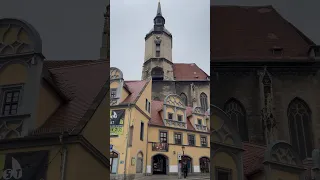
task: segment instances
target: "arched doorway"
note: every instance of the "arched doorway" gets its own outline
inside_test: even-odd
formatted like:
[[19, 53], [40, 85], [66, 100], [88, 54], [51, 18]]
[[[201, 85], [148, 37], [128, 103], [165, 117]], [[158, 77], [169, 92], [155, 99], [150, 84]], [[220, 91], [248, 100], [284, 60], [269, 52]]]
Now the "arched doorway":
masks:
[[152, 173], [155, 174], [168, 174], [168, 164], [169, 166], [168, 158], [166, 156], [159, 154], [154, 156], [153, 155], [152, 162]]
[[115, 174], [117, 173], [118, 165], [119, 154], [117, 152], [113, 151], [111, 151], [110, 154], [110, 162], [111, 174]]
[[193, 167], [192, 158], [189, 156], [185, 155], [182, 157], [182, 161], [184, 164], [185, 162], [188, 168], [188, 173], [192, 173], [193, 171]]
[[206, 157], [201, 157], [200, 160], [200, 169], [201, 173], [209, 173], [210, 171], [210, 159]]
[[137, 156], [136, 167], [136, 173], [142, 173], [143, 171], [143, 156], [142, 152], [139, 152]]

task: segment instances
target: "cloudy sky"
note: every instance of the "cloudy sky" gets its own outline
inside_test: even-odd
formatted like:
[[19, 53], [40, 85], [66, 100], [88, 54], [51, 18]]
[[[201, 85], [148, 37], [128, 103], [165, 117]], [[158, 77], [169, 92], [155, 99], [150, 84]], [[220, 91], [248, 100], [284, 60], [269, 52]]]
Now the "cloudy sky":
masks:
[[10, 17], [22, 19], [33, 25], [39, 32], [43, 42], [43, 52], [46, 58], [50, 60], [66, 60], [72, 59], [84, 60], [82, 59], [94, 60], [99, 58], [104, 19], [103, 14], [105, 12], [106, 0], [96, 0], [92, 1], [84, 0], [57, 0], [53, 1], [45, 0], [29, 0], [25, 1], [17, 0], [11, 0], [9, 1], [0, 1], [0, 18], [5, 17]]
[[317, 44], [320, 44], [320, 20], [319, 22], [320, 13], [319, 9], [320, 5], [320, 0], [303, 0], [305, 1], [299, 0], [210, 0], [214, 2], [212, 4], [227, 5], [271, 5], [286, 19], [294, 25], [300, 30]]
[[[153, 19], [156, 15], [158, 0], [110, 0], [111, 15], [110, 26], [111, 35], [110, 42], [111, 46], [110, 51], [111, 66], [117, 67], [122, 70], [126, 80], [141, 80], [142, 67], [144, 60], [144, 55], [145, 45], [144, 38], [153, 26]], [[207, 73], [210, 74], [210, 26], [209, 22], [210, 18], [210, 0], [161, 0], [162, 13], [166, 21], [165, 27], [173, 34], [173, 63], [195, 63]]]

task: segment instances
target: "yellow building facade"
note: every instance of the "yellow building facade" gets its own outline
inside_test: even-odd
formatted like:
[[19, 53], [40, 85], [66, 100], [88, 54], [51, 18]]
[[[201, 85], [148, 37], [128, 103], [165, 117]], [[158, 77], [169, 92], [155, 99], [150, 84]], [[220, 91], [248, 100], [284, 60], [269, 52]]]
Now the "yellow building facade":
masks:
[[151, 101], [152, 81], [124, 81], [122, 72], [117, 68], [110, 68], [110, 149], [111, 179], [122, 179], [126, 178], [131, 179], [146, 175], [160, 174], [167, 175], [178, 174], [179, 160], [185, 161], [188, 165], [189, 173], [193, 174], [200, 173], [209, 173], [210, 169], [210, 139], [209, 132], [210, 122], [206, 113], [199, 107], [194, 108], [185, 106], [179, 96], [175, 95], [169, 95], [164, 102], [158, 101]]
[[141, 176], [146, 172], [147, 146], [147, 141], [148, 125], [151, 115], [150, 109], [151, 101], [151, 81], [124, 81], [122, 73], [118, 68], [111, 68], [110, 71], [110, 135], [110, 147], [111, 179], [114, 178], [122, 179], [125, 177], [132, 179], [140, 175]]
[[[39, 33], [29, 24], [21, 20], [8, 18], [0, 19], [0, 57], [1, 61], [0, 74], [0, 147], [0, 179], [46, 179], [50, 180], [63, 179], [96, 179], [100, 177], [108, 177], [110, 172], [107, 148], [108, 148], [109, 134], [105, 130], [108, 124], [105, 118], [109, 115], [108, 108], [109, 91], [108, 84], [108, 73], [109, 62], [105, 60], [79, 61], [55, 61], [45, 60], [42, 50], [42, 43]], [[88, 74], [98, 77], [94, 82], [89, 78]], [[78, 107], [80, 103], [82, 108]]]

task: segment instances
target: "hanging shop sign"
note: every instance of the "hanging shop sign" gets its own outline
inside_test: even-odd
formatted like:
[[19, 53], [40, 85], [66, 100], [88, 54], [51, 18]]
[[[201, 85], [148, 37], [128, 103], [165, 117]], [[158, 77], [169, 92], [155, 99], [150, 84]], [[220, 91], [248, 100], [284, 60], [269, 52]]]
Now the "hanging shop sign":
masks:
[[46, 175], [48, 164], [48, 151], [39, 151], [35, 152], [28, 152], [18, 153], [0, 154], [0, 180], [44, 180], [46, 179]]
[[123, 130], [125, 114], [125, 109], [121, 109], [123, 110], [111, 110], [110, 113], [110, 135], [121, 135], [123, 134]]

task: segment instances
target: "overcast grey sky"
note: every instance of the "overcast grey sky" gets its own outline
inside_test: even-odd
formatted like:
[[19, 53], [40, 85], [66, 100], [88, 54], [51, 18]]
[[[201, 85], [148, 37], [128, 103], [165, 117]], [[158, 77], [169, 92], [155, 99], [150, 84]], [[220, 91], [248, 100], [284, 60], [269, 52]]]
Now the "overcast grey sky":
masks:
[[81, 60], [85, 59], [92, 60], [98, 59], [100, 50], [104, 19], [103, 15], [107, 1], [105, 0], [96, 0], [92, 1], [86, 0], [54, 0], [56, 1], [42, 0], [11, 0], [9, 1], [0, 1], [0, 18], [5, 17], [10, 17], [24, 19], [34, 26], [39, 32], [43, 42], [43, 52], [46, 58], [50, 60], [62, 60], [77, 59]]
[[319, 21], [320, 13], [319, 9], [320, 5], [320, 1], [318, 0], [261, 0], [213, 0], [213, 4], [226, 5], [250, 5], [248, 6], [257, 5], [271, 5], [286, 19], [294, 25], [317, 44], [320, 44], [320, 23]]
[[[144, 40], [145, 36], [153, 27], [153, 19], [156, 15], [158, 0], [111, 0], [110, 3], [110, 32], [111, 36], [110, 41], [111, 46], [110, 53], [111, 66], [117, 67], [123, 71], [125, 80], [141, 80], [142, 67], [144, 60], [144, 56], [145, 44]], [[166, 21], [165, 27], [173, 34], [173, 63], [195, 63], [208, 74], [210, 74], [210, 7], [210, 0], [161, 0], [162, 13]]]

